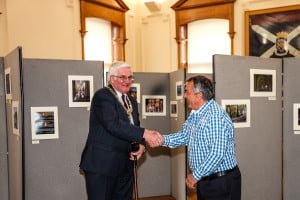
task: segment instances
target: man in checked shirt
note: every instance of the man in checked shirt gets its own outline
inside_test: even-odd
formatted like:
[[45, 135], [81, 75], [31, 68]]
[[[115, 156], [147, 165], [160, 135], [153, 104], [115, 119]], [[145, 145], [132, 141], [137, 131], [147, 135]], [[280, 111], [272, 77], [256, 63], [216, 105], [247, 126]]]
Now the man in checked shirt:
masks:
[[164, 140], [161, 145], [173, 148], [184, 145], [188, 147], [188, 154], [189, 166], [193, 172], [186, 177], [186, 185], [191, 189], [197, 188], [197, 196], [198, 200], [241, 200], [241, 174], [237, 165], [234, 146], [235, 141], [234, 134], [234, 129], [232, 121], [225, 111], [215, 102], [212, 82], [207, 78], [203, 76], [195, 76], [186, 81], [184, 97], [187, 101], [187, 105], [192, 111], [179, 132], [163, 136]]

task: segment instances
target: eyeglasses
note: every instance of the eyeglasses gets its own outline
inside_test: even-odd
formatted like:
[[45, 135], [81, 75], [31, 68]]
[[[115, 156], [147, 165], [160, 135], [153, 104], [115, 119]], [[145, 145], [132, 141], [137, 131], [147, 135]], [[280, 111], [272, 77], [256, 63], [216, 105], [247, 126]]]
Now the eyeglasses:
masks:
[[124, 82], [124, 81], [128, 80], [129, 81], [134, 81], [134, 76], [128, 76], [128, 77], [124, 75], [118, 76], [113, 75], [113, 77], [119, 78], [120, 80]]

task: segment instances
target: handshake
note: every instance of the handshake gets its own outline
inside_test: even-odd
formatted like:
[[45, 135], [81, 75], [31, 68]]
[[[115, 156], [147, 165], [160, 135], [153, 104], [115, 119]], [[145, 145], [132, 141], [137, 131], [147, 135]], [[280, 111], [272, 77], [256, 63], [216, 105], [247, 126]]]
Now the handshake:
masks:
[[161, 146], [163, 144], [164, 140], [163, 136], [158, 132], [153, 130], [149, 130], [145, 129], [144, 132], [144, 136], [143, 136], [145, 140], [152, 148], [155, 147]]

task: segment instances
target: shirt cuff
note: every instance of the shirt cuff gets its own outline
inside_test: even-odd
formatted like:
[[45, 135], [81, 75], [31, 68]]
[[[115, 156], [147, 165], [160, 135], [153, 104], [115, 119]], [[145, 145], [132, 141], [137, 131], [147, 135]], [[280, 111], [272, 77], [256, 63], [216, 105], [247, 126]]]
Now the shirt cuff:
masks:
[[195, 172], [192, 172], [193, 177], [198, 181], [201, 180], [202, 177], [201, 176], [197, 176]]
[[164, 135], [163, 134], [164, 141], [162, 145], [164, 146], [168, 146], [169, 142], [169, 137], [168, 137]]

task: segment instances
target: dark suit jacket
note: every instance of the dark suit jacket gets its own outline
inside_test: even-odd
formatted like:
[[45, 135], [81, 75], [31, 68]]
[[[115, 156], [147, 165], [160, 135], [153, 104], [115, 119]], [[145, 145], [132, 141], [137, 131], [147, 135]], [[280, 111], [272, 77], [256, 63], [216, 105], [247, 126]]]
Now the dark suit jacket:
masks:
[[123, 173], [131, 172], [132, 166], [132, 161], [129, 160], [129, 150], [131, 142], [137, 141], [135, 142], [143, 143], [143, 136], [144, 128], [139, 127], [140, 123], [139, 118], [137, 102], [129, 95], [128, 96], [131, 102], [133, 109], [132, 115], [135, 125], [132, 125], [125, 110], [121, 104], [111, 91], [107, 88], [102, 88], [95, 93], [91, 103], [89, 131], [87, 141], [81, 157], [80, 168], [87, 171], [104, 174], [110, 176], [117, 176]]

